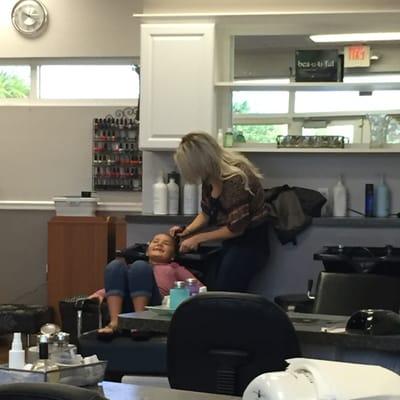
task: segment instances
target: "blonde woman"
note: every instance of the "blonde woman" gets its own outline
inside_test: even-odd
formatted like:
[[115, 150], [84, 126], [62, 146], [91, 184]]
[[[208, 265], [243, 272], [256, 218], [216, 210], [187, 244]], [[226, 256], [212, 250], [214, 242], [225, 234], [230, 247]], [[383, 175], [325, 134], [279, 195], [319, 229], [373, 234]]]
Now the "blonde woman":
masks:
[[215, 290], [236, 291], [246, 291], [252, 277], [265, 263], [268, 253], [268, 244], [266, 224], [266, 214], [264, 202], [264, 193], [261, 183], [261, 175], [253, 164], [245, 156], [223, 149], [211, 135], [201, 132], [184, 135], [174, 156], [175, 162], [181, 174], [186, 182], [192, 183], [203, 182], [202, 190], [201, 211], [188, 226], [183, 229], [177, 225], [170, 229], [170, 235], [181, 235], [180, 252], [188, 252], [196, 250], [200, 244], [208, 241], [223, 240], [223, 256], [216, 275]]

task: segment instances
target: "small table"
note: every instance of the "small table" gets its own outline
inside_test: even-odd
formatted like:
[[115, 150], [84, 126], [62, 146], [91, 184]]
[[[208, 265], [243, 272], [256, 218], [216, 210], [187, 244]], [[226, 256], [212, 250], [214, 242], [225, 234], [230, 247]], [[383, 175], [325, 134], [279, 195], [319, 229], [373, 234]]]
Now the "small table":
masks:
[[238, 400], [240, 397], [197, 392], [146, 386], [140, 386], [128, 384], [104, 381], [99, 386], [99, 392], [105, 397], [110, 400], [188, 400]]

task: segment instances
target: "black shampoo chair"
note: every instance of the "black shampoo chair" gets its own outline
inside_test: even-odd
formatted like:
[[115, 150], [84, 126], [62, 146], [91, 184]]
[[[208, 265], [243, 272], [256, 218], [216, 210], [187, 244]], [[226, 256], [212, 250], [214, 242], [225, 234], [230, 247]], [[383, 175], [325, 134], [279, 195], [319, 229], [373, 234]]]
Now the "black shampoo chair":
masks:
[[400, 278], [391, 276], [361, 273], [343, 273], [321, 272], [318, 279], [314, 304], [313, 307], [313, 312], [319, 314], [350, 315], [361, 309], [384, 309], [399, 312], [400, 302]]
[[300, 355], [298, 340], [294, 329], [285, 312], [261, 296], [241, 293], [211, 292], [190, 298], [180, 305], [173, 315], [168, 336], [167, 351], [168, 378], [172, 388], [196, 391], [236, 395], [240, 396], [250, 381], [255, 377], [264, 372], [284, 370], [287, 366], [285, 359]]

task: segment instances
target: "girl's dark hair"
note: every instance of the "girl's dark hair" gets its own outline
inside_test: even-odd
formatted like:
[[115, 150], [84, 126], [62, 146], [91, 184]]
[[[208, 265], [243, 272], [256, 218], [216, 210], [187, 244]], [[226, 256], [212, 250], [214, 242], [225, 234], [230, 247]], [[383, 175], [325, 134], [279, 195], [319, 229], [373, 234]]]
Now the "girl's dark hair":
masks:
[[171, 238], [174, 244], [174, 254], [176, 257], [179, 253], [179, 249], [180, 245], [179, 238], [180, 237], [176, 236], [175, 237], [171, 235], [168, 232], [164, 233], [164, 234]]

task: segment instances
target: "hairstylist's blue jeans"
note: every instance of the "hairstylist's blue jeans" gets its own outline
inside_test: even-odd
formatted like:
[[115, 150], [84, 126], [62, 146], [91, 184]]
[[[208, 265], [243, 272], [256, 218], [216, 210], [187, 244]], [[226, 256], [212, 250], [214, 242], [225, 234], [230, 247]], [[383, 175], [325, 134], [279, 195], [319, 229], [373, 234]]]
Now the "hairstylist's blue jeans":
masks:
[[268, 231], [268, 227], [264, 224], [261, 226], [251, 229], [240, 236], [223, 242], [222, 258], [218, 270], [214, 290], [222, 291], [245, 292], [248, 290], [249, 283], [254, 276], [266, 263], [269, 254]]
[[129, 312], [133, 311], [132, 298], [139, 296], [145, 296], [149, 298], [149, 305], [157, 305], [161, 304], [161, 296], [154, 277], [152, 266], [147, 262], [142, 260], [138, 260], [127, 266], [124, 261], [116, 259], [110, 262], [105, 269], [105, 284], [106, 296], [121, 296], [123, 299], [123, 307], [122, 312]]

